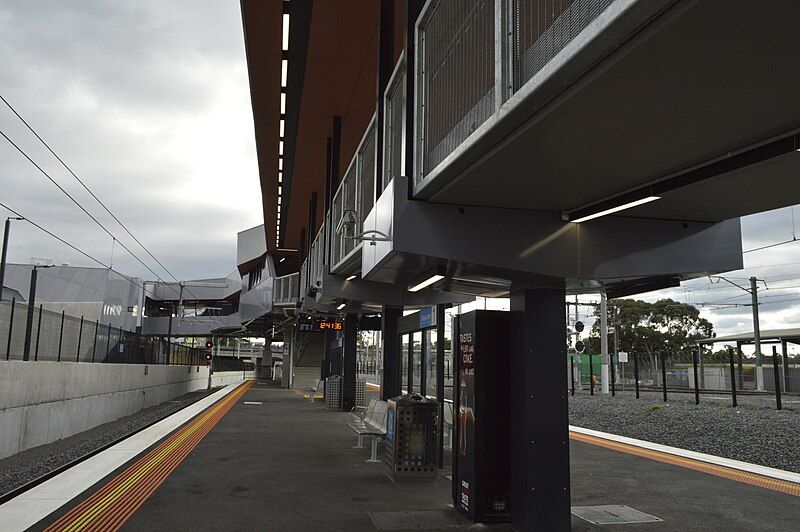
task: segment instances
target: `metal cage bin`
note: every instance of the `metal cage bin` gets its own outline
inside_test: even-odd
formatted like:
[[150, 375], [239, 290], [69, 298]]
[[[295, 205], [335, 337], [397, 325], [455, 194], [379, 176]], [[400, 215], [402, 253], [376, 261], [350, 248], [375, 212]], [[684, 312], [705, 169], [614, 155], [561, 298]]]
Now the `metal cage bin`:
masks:
[[366, 402], [365, 398], [366, 396], [366, 378], [357, 378], [355, 385], [355, 407], [366, 407]]
[[438, 466], [437, 457], [439, 404], [436, 400], [425, 398], [417, 394], [395, 397], [388, 400], [386, 445], [385, 446], [385, 461], [390, 470], [390, 477], [394, 480], [400, 478], [436, 478]]
[[342, 388], [342, 380], [341, 376], [335, 375], [329, 377], [326, 379], [325, 392], [326, 406], [330, 409], [341, 410]]

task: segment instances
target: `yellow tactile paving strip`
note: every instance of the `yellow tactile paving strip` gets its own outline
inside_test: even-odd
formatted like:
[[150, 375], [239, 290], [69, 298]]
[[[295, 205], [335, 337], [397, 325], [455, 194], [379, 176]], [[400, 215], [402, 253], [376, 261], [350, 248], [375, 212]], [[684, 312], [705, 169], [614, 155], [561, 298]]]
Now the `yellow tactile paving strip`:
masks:
[[118, 530], [135, 512], [232, 407], [251, 385], [253, 381], [248, 381], [213, 405], [107, 484], [48, 527], [46, 531], [105, 531]]
[[732, 480], [800, 497], [800, 484], [773, 478], [732, 468], [670, 454], [580, 433], [570, 432], [570, 439], [618, 451], [681, 467]]

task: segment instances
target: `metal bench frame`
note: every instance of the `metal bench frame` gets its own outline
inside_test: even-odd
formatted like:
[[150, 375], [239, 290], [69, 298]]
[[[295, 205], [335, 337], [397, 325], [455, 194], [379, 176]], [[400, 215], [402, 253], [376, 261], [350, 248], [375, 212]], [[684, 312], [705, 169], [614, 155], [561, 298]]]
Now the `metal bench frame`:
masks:
[[345, 422], [357, 435], [357, 444], [354, 448], [364, 449], [363, 440], [363, 436], [371, 436], [371, 456], [367, 463], [382, 463], [377, 457], [377, 449], [379, 440], [386, 436], [387, 428], [387, 419], [388, 403], [377, 399], [371, 399], [367, 408], [354, 408], [351, 413], [352, 419]]
[[310, 401], [314, 403], [316, 395], [319, 392], [320, 388], [324, 386], [324, 380], [320, 378], [314, 388], [309, 388], [304, 391], [304, 396], [308, 396]]

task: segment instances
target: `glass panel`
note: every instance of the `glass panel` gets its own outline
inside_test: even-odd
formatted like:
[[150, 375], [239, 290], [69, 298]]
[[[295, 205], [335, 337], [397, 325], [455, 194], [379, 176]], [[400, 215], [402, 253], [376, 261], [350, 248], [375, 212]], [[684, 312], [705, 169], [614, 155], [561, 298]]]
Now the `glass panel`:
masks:
[[413, 332], [413, 372], [412, 393], [422, 393], [421, 386], [422, 358], [422, 331]]
[[375, 132], [374, 128], [364, 143], [364, 147], [360, 155], [360, 184], [361, 188], [360, 195], [359, 221], [357, 233], [363, 230], [363, 221], [371, 210], [374, 202], [375, 192], [375, 152], [376, 148], [375, 141]]
[[426, 387], [425, 394], [430, 397], [436, 397], [437, 393], [437, 368], [438, 354], [436, 342], [437, 342], [437, 336], [436, 329], [429, 329], [423, 332], [426, 340], [425, 345], [425, 361]]

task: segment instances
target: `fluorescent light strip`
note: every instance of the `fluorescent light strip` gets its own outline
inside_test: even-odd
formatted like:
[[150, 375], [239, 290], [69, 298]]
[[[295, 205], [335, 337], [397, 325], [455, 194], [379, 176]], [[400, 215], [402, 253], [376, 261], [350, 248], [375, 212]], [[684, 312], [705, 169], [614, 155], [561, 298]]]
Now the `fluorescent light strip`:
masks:
[[608, 209], [573, 220], [569, 220], [573, 223], [580, 223], [627, 209], [661, 199], [661, 196], [650, 196], [645, 198], [631, 202], [615, 207]]
[[282, 172], [279, 172], [278, 175], [278, 183], [282, 183]]
[[288, 68], [288, 60], [284, 59], [282, 60], [281, 71], [281, 86], [285, 88], [287, 86]]
[[281, 157], [284, 153], [284, 143], [281, 139], [281, 141], [279, 141], [279, 154]]
[[351, 281], [357, 278], [357, 275], [352, 275], [348, 277], [347, 276], [346, 281]]
[[283, 169], [283, 157], [279, 158], [279, 171], [282, 171]]
[[417, 292], [435, 283], [444, 278], [444, 275], [436, 274], [408, 289], [409, 292]]
[[284, 137], [285, 125], [285, 120], [283, 119], [281, 119], [279, 123], [279, 135], [282, 139]]
[[342, 310], [346, 305], [346, 303], [343, 303], [337, 306], [337, 310]]
[[288, 50], [289, 44], [289, 35], [290, 15], [284, 12], [283, 17], [282, 44], [282, 48], [284, 51]]
[[286, 111], [286, 93], [282, 92], [281, 94], [280, 107], [280, 113], [281, 115], [285, 115]]

